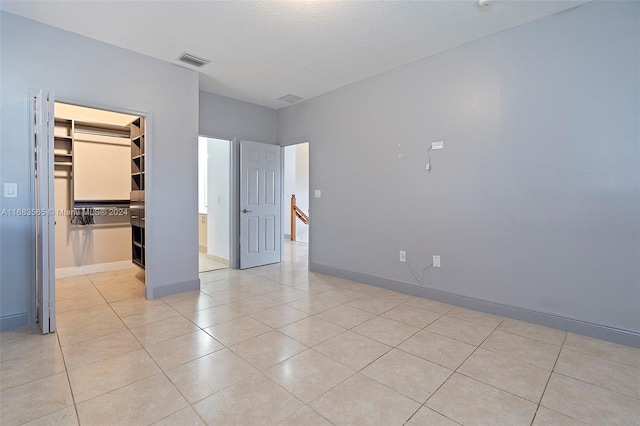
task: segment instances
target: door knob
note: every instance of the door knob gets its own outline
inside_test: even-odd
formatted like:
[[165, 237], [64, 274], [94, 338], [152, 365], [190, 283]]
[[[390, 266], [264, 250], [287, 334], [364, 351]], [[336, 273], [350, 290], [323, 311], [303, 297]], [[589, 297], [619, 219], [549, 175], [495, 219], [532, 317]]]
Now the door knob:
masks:
[[242, 212], [243, 213], [253, 212], [252, 211], [252, 210], [243, 209]]

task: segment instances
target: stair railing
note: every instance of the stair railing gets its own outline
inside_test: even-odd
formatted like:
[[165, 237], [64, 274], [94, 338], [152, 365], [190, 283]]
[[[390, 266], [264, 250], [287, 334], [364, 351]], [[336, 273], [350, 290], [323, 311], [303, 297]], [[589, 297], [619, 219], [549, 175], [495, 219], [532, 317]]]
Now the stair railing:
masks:
[[297, 224], [296, 218], [300, 219], [303, 223], [308, 225], [310, 220], [308, 215], [296, 205], [296, 197], [294, 193], [291, 197], [291, 241], [296, 241], [296, 222]]

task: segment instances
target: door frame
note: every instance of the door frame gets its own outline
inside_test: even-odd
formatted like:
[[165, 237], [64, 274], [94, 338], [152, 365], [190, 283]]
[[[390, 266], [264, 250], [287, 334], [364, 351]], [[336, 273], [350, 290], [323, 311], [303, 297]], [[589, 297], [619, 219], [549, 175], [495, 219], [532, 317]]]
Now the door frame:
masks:
[[[243, 138], [223, 133], [207, 133], [199, 132], [199, 136], [230, 141], [231, 146], [230, 163], [230, 183], [229, 187], [230, 195], [230, 225], [229, 229], [230, 235], [230, 250], [229, 269], [240, 269], [240, 142]], [[311, 195], [311, 191], [313, 178], [312, 171], [312, 149], [313, 145], [310, 137], [302, 137], [300, 138], [292, 139], [279, 144], [272, 144], [282, 147], [305, 143], [309, 143], [309, 203], [311, 211], [314, 198]], [[307, 267], [311, 263], [312, 241], [312, 221], [309, 222], [309, 238], [308, 249], [309, 253]], [[284, 232], [281, 232], [281, 249], [280, 258], [284, 260]], [[280, 174], [281, 188], [284, 188], [284, 173]], [[281, 230], [284, 230], [284, 214], [281, 214]], [[284, 149], [281, 149], [281, 165], [284, 164]], [[281, 191], [281, 206], [284, 201], [284, 191]]]
[[[51, 91], [54, 95], [54, 108], [51, 115], [55, 118], [55, 102], [109, 111], [138, 116], [145, 118], [145, 138], [147, 142], [153, 140], [152, 112], [142, 111], [125, 107], [115, 107], [111, 105], [77, 99], [72, 97], [60, 96], [55, 92]], [[153, 182], [153, 158], [154, 148], [153, 143], [147, 143], [145, 147], [145, 187], [152, 188]], [[30, 199], [31, 207], [35, 206], [35, 201], [39, 194], [35, 190], [35, 153], [30, 149], [30, 164], [29, 177]], [[35, 285], [32, 285], [29, 296], [30, 300], [28, 311], [28, 325], [34, 325], [36, 320], [37, 298]], [[153, 268], [149, 268], [150, 263], [149, 249], [145, 254], [146, 259], [145, 274], [145, 288], [147, 288], [147, 283], [153, 280]], [[30, 250], [31, 254], [30, 262], [31, 266], [31, 282], [36, 284], [36, 263], [35, 250]], [[28, 89], [27, 104], [28, 111], [32, 110], [32, 96], [40, 90]], [[146, 234], [147, 246], [153, 247], [153, 231]], [[55, 251], [55, 230], [50, 237], [51, 241], [50, 247]], [[33, 141], [33, 131], [31, 127], [32, 123], [29, 123], [30, 145]], [[49, 172], [49, 179], [55, 179], [55, 170], [53, 167]], [[31, 226], [31, 235], [36, 236], [35, 220]], [[145, 203], [153, 199], [153, 194], [147, 193], [145, 197]], [[153, 225], [153, 216], [145, 225], [150, 229], [149, 222]], [[56, 311], [54, 302], [53, 316], [55, 317]], [[53, 267], [54, 279], [55, 282], [55, 263]], [[28, 116], [32, 116], [31, 111]]]

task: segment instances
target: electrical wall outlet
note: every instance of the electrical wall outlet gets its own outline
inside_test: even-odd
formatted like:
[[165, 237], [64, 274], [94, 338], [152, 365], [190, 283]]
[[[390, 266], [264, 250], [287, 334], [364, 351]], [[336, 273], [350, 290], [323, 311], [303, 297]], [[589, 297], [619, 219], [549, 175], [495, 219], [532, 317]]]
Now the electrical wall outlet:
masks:
[[439, 268], [441, 267], [441, 263], [440, 256], [438, 255], [434, 255], [433, 258], [433, 267], [435, 268]]
[[431, 146], [432, 150], [439, 150], [444, 149], [444, 142], [442, 141], [438, 141], [436, 142], [432, 142]]
[[406, 262], [406, 251], [399, 251], [399, 261], [402, 262]]

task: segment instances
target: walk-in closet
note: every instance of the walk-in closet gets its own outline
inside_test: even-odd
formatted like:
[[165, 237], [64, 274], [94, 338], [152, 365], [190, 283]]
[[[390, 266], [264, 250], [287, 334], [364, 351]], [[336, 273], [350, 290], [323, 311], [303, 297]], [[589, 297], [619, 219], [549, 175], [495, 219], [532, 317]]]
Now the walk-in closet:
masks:
[[131, 268], [133, 263], [143, 271], [145, 267], [145, 142], [145, 121], [143, 117], [56, 102], [55, 109], [54, 145], [55, 239], [56, 276], [61, 277]]

